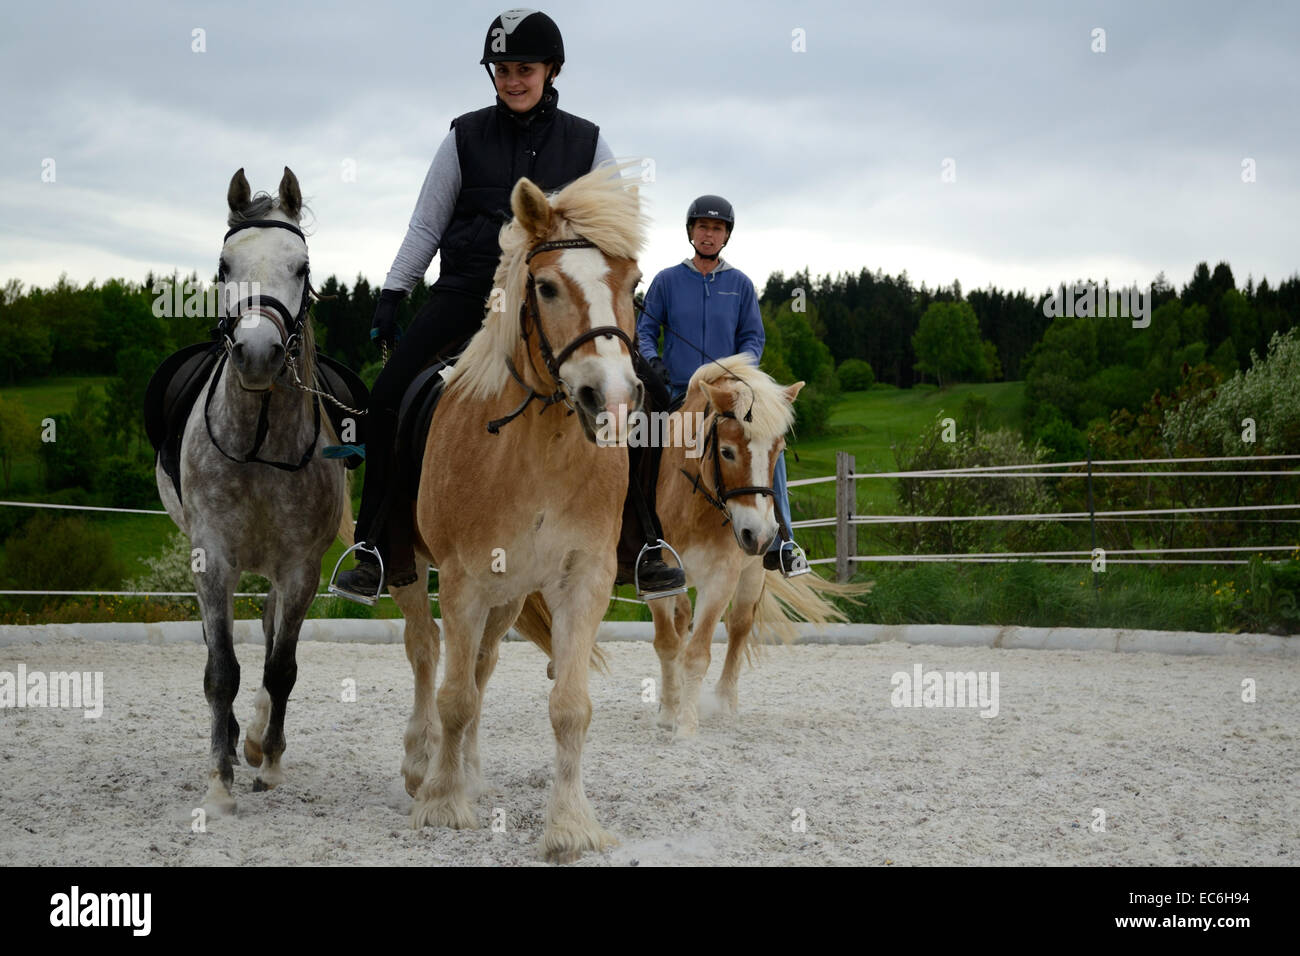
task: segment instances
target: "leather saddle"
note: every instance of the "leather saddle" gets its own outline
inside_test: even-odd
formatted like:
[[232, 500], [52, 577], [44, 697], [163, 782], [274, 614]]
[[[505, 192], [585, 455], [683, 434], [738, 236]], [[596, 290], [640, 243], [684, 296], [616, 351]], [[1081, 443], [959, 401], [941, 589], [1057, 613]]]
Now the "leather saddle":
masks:
[[395, 444], [395, 466], [402, 483], [402, 492], [413, 501], [418, 497], [422, 467], [429, 430], [434, 412], [444, 389], [443, 373], [450, 370], [452, 363], [440, 359], [417, 375], [406, 389], [399, 407]]
[[[180, 448], [185, 428], [194, 405], [222, 355], [223, 345], [218, 341], [197, 343], [177, 351], [162, 362], [147, 386], [144, 405], [146, 433], [157, 454], [157, 460], [171, 479], [180, 499]], [[348, 367], [318, 351], [316, 359], [317, 375], [321, 389], [352, 408], [365, 409], [369, 402], [369, 392], [359, 376]], [[321, 402], [336, 434], [342, 434], [352, 414], [328, 402]], [[346, 465], [350, 470], [360, 465], [363, 459], [359, 454], [345, 458]], [[352, 431], [360, 432], [364, 418], [354, 420]]]

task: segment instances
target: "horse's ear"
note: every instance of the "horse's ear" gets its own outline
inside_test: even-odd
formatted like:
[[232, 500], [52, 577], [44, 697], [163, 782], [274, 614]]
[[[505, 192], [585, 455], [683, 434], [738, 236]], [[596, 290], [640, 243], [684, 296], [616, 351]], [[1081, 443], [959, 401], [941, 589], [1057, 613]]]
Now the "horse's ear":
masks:
[[278, 189], [280, 200], [280, 209], [292, 218], [298, 218], [302, 205], [302, 199], [300, 187], [297, 178], [290, 168], [286, 166]]
[[245, 176], [242, 166], [233, 176], [228, 189], [228, 205], [232, 212], [240, 212], [251, 202], [251, 188]]
[[797, 396], [806, 383], [802, 380], [782, 389], [787, 401], [793, 404]]
[[722, 410], [720, 399], [723, 395], [722, 390], [718, 389], [706, 381], [700, 380], [699, 387], [707, 402], [715, 409]]
[[542, 190], [527, 178], [522, 178], [516, 183], [511, 196], [511, 207], [516, 220], [526, 231], [529, 235], [540, 238], [548, 234], [552, 223], [552, 210]]

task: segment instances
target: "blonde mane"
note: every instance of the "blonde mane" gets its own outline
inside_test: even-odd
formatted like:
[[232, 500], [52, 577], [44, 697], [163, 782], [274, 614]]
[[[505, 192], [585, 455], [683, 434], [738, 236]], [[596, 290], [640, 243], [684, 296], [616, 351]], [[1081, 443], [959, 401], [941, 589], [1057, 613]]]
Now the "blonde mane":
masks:
[[[637, 259], [644, 245], [647, 222], [642, 213], [635, 179], [623, 179], [621, 172], [638, 161], [598, 167], [548, 198], [554, 217], [552, 227], [544, 237], [533, 236], [515, 218], [502, 227], [498, 238], [502, 253], [483, 325], [461, 355], [450, 378], [447, 391], [466, 390], [471, 400], [482, 401], [498, 395], [510, 379], [506, 361], [512, 356], [520, 335], [520, 314], [526, 293], [528, 273], [527, 256], [530, 249], [541, 242], [559, 239], [584, 238], [594, 243], [601, 252], [611, 257]], [[552, 342], [557, 349], [564, 343]]]
[[[743, 430], [746, 440], [767, 440], [785, 435], [793, 425], [795, 416], [792, 403], [787, 399], [783, 387], [757, 366], [749, 353], [741, 353], [705, 363], [693, 374], [688, 385], [688, 401], [703, 403], [702, 383], [725, 390], [734, 396], [734, 410]], [[746, 415], [749, 411], [752, 400], [752, 421], [746, 421]]]

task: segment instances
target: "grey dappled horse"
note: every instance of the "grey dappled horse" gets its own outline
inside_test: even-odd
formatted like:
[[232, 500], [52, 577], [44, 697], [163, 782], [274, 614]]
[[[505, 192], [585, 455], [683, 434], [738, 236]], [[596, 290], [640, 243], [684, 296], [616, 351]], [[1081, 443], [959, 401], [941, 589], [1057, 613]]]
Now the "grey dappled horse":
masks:
[[261, 767], [253, 789], [269, 789], [282, 781], [280, 759], [285, 747], [283, 728], [287, 700], [296, 680], [295, 647], [302, 622], [317, 591], [322, 558], [348, 511], [344, 462], [320, 457], [321, 448], [334, 440], [316, 396], [294, 386], [286, 360], [295, 361], [302, 382], [313, 386], [315, 347], [308, 315], [310, 284], [306, 241], [298, 226], [302, 205], [298, 180], [286, 166], [276, 201], [264, 193], [253, 197], [242, 167], [232, 178], [228, 193], [229, 216], [218, 276], [225, 283], [249, 283], [255, 294], [242, 297], [223, 287], [221, 327], [226, 351], [189, 414], [180, 449], [182, 502], [161, 466], [155, 473], [166, 511], [192, 542], [196, 587], [208, 657], [203, 683], [212, 718], [209, 784], [203, 807], [210, 815], [234, 811], [233, 772], [239, 728], [232, 709], [241, 673], [233, 648], [233, 597], [241, 572], [250, 571], [271, 579], [262, 621], [266, 642], [265, 670], [243, 749], [250, 765]]

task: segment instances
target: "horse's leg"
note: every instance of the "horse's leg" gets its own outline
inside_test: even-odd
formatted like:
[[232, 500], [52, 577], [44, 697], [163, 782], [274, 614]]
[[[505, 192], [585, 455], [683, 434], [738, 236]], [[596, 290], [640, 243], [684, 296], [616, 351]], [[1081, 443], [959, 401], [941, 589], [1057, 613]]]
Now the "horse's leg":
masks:
[[755, 609], [762, 593], [765, 573], [761, 560], [754, 560], [746, 563], [741, 572], [730, 610], [726, 616], [728, 646], [722, 674], [716, 687], [716, 693], [726, 712], [734, 716], [738, 710], [738, 679], [741, 660], [752, 631]]
[[678, 732], [686, 737], [698, 733], [698, 711], [701, 686], [711, 660], [711, 642], [714, 630], [735, 588], [734, 578], [730, 577], [724, 582], [720, 582], [716, 571], [698, 586], [692, 631], [683, 656], [683, 685]]
[[427, 588], [429, 566], [417, 558], [418, 579], [411, 585], [389, 589], [405, 618], [404, 635], [405, 650], [414, 675], [414, 706], [404, 734], [404, 757], [401, 768], [408, 794], [414, 796], [423, 781], [440, 741], [440, 726], [435, 702], [436, 674], [439, 655], [439, 632], [433, 619]]
[[659, 711], [657, 719], [658, 726], [671, 730], [676, 727], [678, 711], [680, 705], [681, 673], [680, 654], [684, 635], [689, 628], [690, 608], [689, 598], [684, 593], [670, 601], [666, 599], [648, 601], [654, 622], [654, 648], [660, 660], [662, 680]]
[[202, 807], [210, 817], [233, 813], [236, 806], [233, 794], [233, 764], [237, 759], [234, 748], [238, 725], [234, 722], [233, 705], [239, 686], [240, 670], [233, 648], [233, 596], [238, 574], [224, 559], [221, 546], [208, 546], [203, 548], [207, 558], [205, 571], [195, 574], [196, 590], [208, 653], [204, 674], [204, 690], [211, 712], [211, 744], [208, 779], [209, 783]]
[[613, 562], [612, 546], [608, 555], [598, 559], [573, 551], [566, 560], [564, 577], [543, 591], [548, 605], [553, 608], [553, 642], [555, 681], [550, 698], [549, 711], [556, 742], [556, 775], [546, 817], [542, 846], [545, 857], [554, 862], [570, 862], [587, 850], [602, 850], [617, 843], [615, 837], [599, 825], [585, 794], [581, 770], [581, 756], [592, 711], [588, 690], [588, 670], [599, 624], [607, 608], [614, 569], [601, 567], [596, 561]]
[[[244, 744], [244, 754], [249, 766], [260, 767], [263, 759], [263, 738], [270, 715], [270, 697], [264, 686], [259, 689], [254, 702], [255, 710], [253, 718], [247, 729]], [[267, 596], [262, 617], [262, 623], [266, 645], [264, 663], [270, 660], [274, 647], [276, 596], [276, 589], [273, 584]]]
[[296, 647], [301, 625], [315, 596], [319, 580], [319, 565], [313, 564], [294, 568], [275, 586], [277, 611], [274, 644], [264, 663], [263, 685], [258, 694], [258, 713], [259, 719], [268, 697], [270, 713], [261, 747], [265, 759], [254, 782], [254, 791], [270, 790], [283, 781], [280, 760], [286, 745], [283, 728], [288, 698], [297, 680]]
[[426, 825], [476, 828], [479, 822], [466, 794], [462, 747], [464, 731], [478, 710], [479, 696], [474, 674], [490, 606], [473, 588], [473, 582], [452, 570], [440, 570], [443, 619], [447, 658], [444, 682], [437, 694], [437, 707], [442, 726], [442, 739], [435, 765], [417, 791], [412, 811], [412, 825], [418, 829]]
[[521, 597], [514, 601], [494, 608], [488, 617], [483, 640], [477, 656], [475, 671], [475, 679], [478, 691], [478, 709], [465, 731], [464, 758], [467, 791], [472, 800], [487, 790], [481, 768], [478, 746], [478, 732], [486, 687], [498, 661], [500, 642], [518, 616], [525, 598]]

